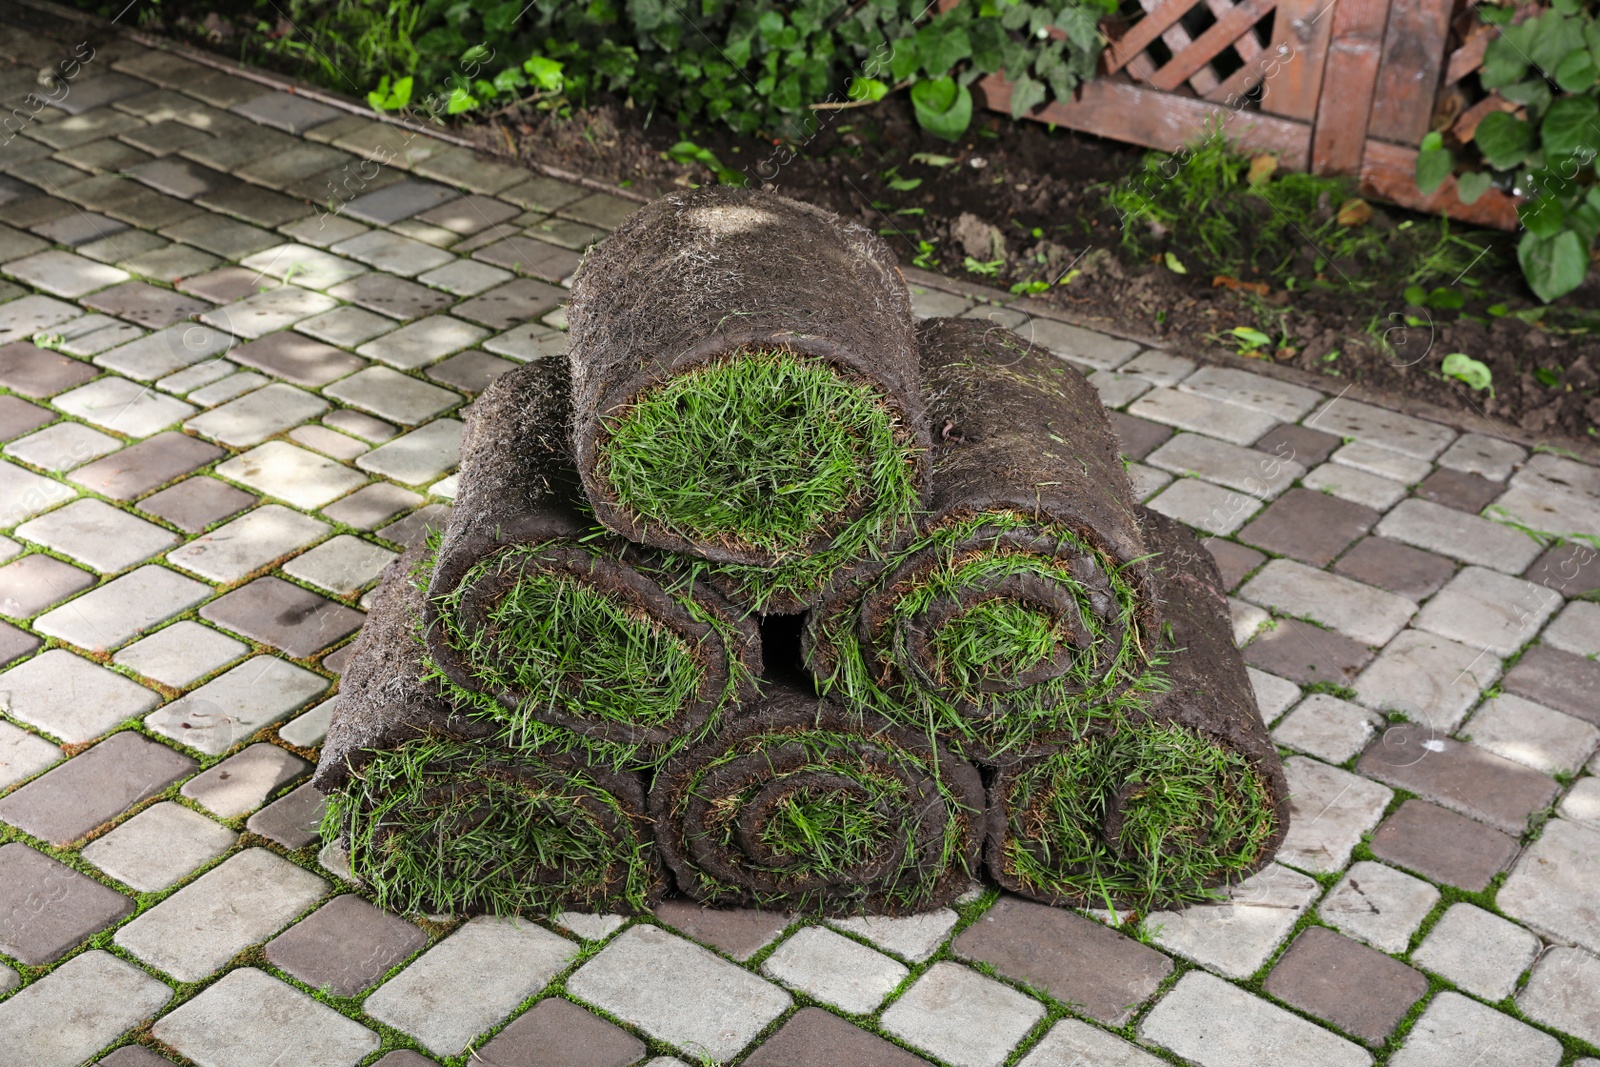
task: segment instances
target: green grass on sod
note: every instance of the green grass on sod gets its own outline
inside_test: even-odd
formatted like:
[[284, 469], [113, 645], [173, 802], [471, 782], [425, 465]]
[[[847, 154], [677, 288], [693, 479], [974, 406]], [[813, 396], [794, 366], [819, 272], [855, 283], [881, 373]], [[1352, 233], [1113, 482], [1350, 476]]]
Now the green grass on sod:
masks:
[[598, 470], [620, 504], [650, 522], [705, 544], [762, 552], [783, 567], [828, 541], [843, 559], [858, 555], [909, 517], [918, 500], [912, 440], [874, 386], [846, 376], [825, 362], [779, 349], [747, 350], [681, 374], [641, 395], [621, 416], [609, 421]]
[[399, 913], [549, 913], [562, 908], [593, 911], [640, 910], [648, 906], [660, 883], [652, 845], [637, 811], [630, 817], [619, 798], [569, 762], [525, 757], [508, 762], [482, 745], [424, 738], [378, 754], [353, 776], [347, 788], [330, 796], [322, 828], [323, 839], [347, 842], [352, 872], [370, 888], [379, 907]]
[[999, 800], [1005, 805], [1007, 824], [1000, 874], [1034, 894], [1098, 906], [1113, 902], [1139, 906], [1214, 897], [1213, 887], [1254, 867], [1276, 824], [1272, 800], [1260, 778], [1242, 757], [1180, 725], [1129, 722], [1005, 773]]

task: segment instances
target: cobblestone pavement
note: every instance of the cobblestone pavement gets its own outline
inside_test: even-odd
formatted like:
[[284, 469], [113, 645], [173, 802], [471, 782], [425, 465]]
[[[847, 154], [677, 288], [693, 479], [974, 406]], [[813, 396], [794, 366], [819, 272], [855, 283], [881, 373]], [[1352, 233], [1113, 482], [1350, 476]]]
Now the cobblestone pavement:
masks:
[[34, 1066], [203, 1067], [707, 1064], [997, 1067], [1355, 1065], [1422, 1067], [1600, 1066], [1600, 602], [1600, 568], [1581, 544], [1548, 548], [1504, 520], [1559, 534], [1600, 532], [1600, 470], [1569, 459], [1086, 330], [917, 274], [918, 313], [993, 317], [1093, 373], [1151, 505], [1207, 533], [1233, 593], [1236, 628], [1294, 791], [1295, 825], [1277, 863], [1216, 904], [1142, 918], [1056, 910], [980, 892], [924, 917], [820, 922], [670, 903], [640, 920], [565, 914], [552, 922], [438, 921], [380, 913], [318, 848], [318, 795], [306, 783], [363, 599], [386, 561], [447, 513], [464, 404], [501, 371], [562, 352], [562, 286], [585, 245], [636, 206], [125, 41], [103, 40], [47, 108], [24, 103], [41, 70], [74, 58], [76, 36], [0, 28], [0, 92], [10, 117], [0, 152], [0, 615], [0, 1063]]

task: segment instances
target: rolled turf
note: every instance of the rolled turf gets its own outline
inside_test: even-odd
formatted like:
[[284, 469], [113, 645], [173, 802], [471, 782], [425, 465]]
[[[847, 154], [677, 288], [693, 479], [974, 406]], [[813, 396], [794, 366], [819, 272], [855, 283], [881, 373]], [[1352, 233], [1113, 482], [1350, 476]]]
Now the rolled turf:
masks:
[[471, 717], [494, 721], [507, 744], [584, 752], [615, 764], [649, 764], [707, 732], [736, 701], [750, 697], [762, 665], [757, 623], [703, 582], [697, 582], [660, 557], [600, 529], [584, 508], [566, 437], [571, 397], [565, 361], [543, 359], [499, 377], [472, 406], [463, 438], [459, 490], [450, 521], [437, 547], [425, 615], [429, 659], [454, 696], [472, 708]]
[[764, 610], [798, 611], [836, 565], [862, 557], [905, 530], [927, 484], [929, 433], [919, 385], [914, 329], [907, 290], [890, 251], [873, 232], [816, 207], [768, 193], [719, 186], [666, 197], [639, 210], [591, 253], [577, 274], [568, 315], [574, 402], [573, 443], [578, 470], [601, 523], [628, 539], [731, 567], [723, 579]]
[[650, 907], [663, 893], [666, 881], [650, 833], [641, 778], [587, 762], [581, 755], [508, 750], [487, 736], [491, 729], [464, 717], [427, 674], [418, 632], [424, 597], [414, 573], [422, 567], [419, 549], [392, 563], [341, 678], [341, 686], [313, 783], [330, 798], [321, 833], [345, 845], [353, 874], [372, 889], [377, 905], [397, 912], [542, 914], [561, 909], [632, 912]]
[[933, 485], [914, 543], [883, 561], [865, 563], [837, 574], [806, 622], [806, 659], [821, 692], [852, 706], [866, 705], [906, 726], [930, 731], [963, 755], [985, 762], [1012, 758], [1031, 747], [1074, 736], [1160, 683], [1149, 658], [1153, 603], [1145, 546], [1115, 439], [1095, 389], [1066, 363], [1012, 333], [976, 319], [929, 320], [918, 329], [923, 383], [935, 437]]
[[965, 889], [977, 869], [983, 831], [982, 782], [973, 766], [931, 744], [925, 737], [869, 714], [856, 715], [793, 689], [776, 688], [704, 742], [675, 756], [658, 773], [648, 799], [660, 849], [680, 891], [703, 903], [793, 910], [815, 915], [904, 914], [945, 904]]
[[1162, 596], [1161, 642], [1168, 651], [1169, 691], [1141, 711], [1128, 711], [1117, 721], [1100, 724], [1085, 738], [997, 770], [990, 783], [986, 867], [1006, 889], [1053, 904], [1145, 907], [1202, 899], [1264, 867], [1280, 846], [1289, 827], [1288, 791], [1280, 760], [1260, 714], [1244, 664], [1233, 642], [1231, 618], [1216, 565], [1191, 533], [1168, 518], [1141, 508], [1146, 540], [1157, 557]]

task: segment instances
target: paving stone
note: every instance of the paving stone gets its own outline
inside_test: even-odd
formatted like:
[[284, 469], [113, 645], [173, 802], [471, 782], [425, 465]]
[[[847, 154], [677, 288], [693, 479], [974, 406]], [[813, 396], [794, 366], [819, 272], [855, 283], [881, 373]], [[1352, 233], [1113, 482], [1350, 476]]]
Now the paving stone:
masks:
[[[802, 1008], [774, 1034], [760, 1045], [744, 1062], [748, 1067], [835, 1067], [839, 1064], [849, 1064], [853, 1067], [926, 1067], [927, 1061], [877, 1036], [857, 1028], [844, 1020], [820, 1008]], [[682, 1061], [664, 1059], [651, 1061], [644, 1067], [677, 1067]]]
[[356, 460], [356, 467], [407, 485], [422, 485], [437, 479], [455, 466], [459, 460], [462, 423], [455, 418], [439, 418], [367, 453]]
[[530, 276], [554, 283], [574, 272], [582, 260], [581, 254], [527, 236], [514, 236], [476, 249], [471, 253], [474, 259], [513, 271], [518, 274]]
[[256, 743], [185, 783], [180, 792], [220, 818], [231, 819], [246, 815], [261, 807], [271, 795], [284, 785], [305, 773], [308, 763], [282, 749], [268, 743]]
[[[363, 1007], [366, 1014], [412, 1036], [437, 1056], [459, 1055], [476, 1036], [497, 1023], [562, 970], [577, 952], [576, 944], [520, 919], [474, 918], [368, 997]], [[469, 982], [475, 996], [462, 998], [457, 990]], [[692, 979], [677, 975], [687, 985]]]
[[1340, 882], [1320, 904], [1319, 913], [1324, 920], [1345, 934], [1392, 954], [1403, 954], [1410, 943], [1411, 936], [1441, 898], [1439, 892], [1430, 884], [1378, 863], [1363, 861], [1352, 866]]
[[449, 230], [454, 233], [465, 236], [477, 233], [486, 228], [513, 218], [520, 213], [520, 209], [504, 201], [477, 194], [459, 197], [420, 213], [415, 217], [420, 221]]
[[1497, 896], [1496, 903], [1506, 915], [1559, 940], [1574, 943], [1592, 952], [1600, 951], [1600, 911], [1595, 905], [1592, 888], [1600, 874], [1600, 832], [1557, 818], [1547, 822], [1539, 839], [1525, 849]]
[[273, 383], [198, 416], [185, 423], [185, 429], [236, 448], [258, 445], [267, 438], [323, 413], [330, 406], [324, 401], [289, 384]]
[[118, 930], [114, 942], [138, 958], [182, 981], [197, 981], [216, 972], [242, 949], [264, 940], [314, 903], [327, 890], [327, 882], [262, 848], [249, 848], [240, 852]]
[[1478, 893], [1517, 855], [1517, 841], [1505, 834], [1427, 802], [1413, 799], [1407, 801], [1376, 830], [1369, 843], [1373, 853], [1383, 860], [1415, 871], [1433, 880]]
[[0, 347], [0, 386], [28, 397], [43, 398], [83, 384], [98, 374], [92, 366], [59, 353], [39, 348], [30, 342], [20, 341]]
[[285, 564], [284, 571], [292, 576], [343, 596], [351, 595], [376, 581], [386, 565], [396, 557], [396, 553], [349, 535], [340, 535]]
[[1045, 990], [1054, 999], [1072, 1004], [1076, 1010], [1110, 1026], [1123, 1026], [1144, 1001], [1150, 998], [1172, 968], [1172, 962], [1161, 954], [1098, 923], [1065, 911], [1005, 896], [954, 941], [956, 956], [991, 965], [1000, 976]]
[[156, 694], [119, 675], [57, 647], [0, 674], [0, 697], [4, 702], [4, 710], [18, 720], [38, 728], [70, 744], [79, 744], [96, 738], [124, 720], [152, 709], [158, 702]]
[[1388, 590], [1415, 601], [1420, 601], [1443, 586], [1455, 572], [1456, 564], [1440, 556], [1381, 537], [1372, 536], [1363, 538], [1339, 559], [1334, 568], [1339, 573]]
[[1459, 994], [1446, 991], [1435, 997], [1389, 1062], [1394, 1067], [1456, 1067], [1469, 1063], [1516, 1065], [1520, 1067], [1555, 1067], [1562, 1057], [1561, 1045], [1555, 1038]]
[[68, 324], [62, 328], [59, 335], [63, 338], [58, 347], [61, 352], [77, 357], [89, 357], [141, 338], [147, 331], [102, 315], [89, 315]]
[[[580, 252], [585, 251], [604, 238], [610, 230], [585, 223], [557, 218], [545, 218], [533, 223], [523, 231], [525, 235]], [[1017, 312], [1024, 324], [1028, 317]]]
[[165, 889], [228, 851], [239, 837], [236, 833], [189, 809], [172, 802], [161, 802], [143, 810], [108, 833], [84, 846], [83, 858], [114, 878], [141, 892], [155, 892]]
[[380, 443], [394, 437], [398, 431], [395, 426], [367, 414], [349, 409], [338, 409], [331, 412], [321, 420], [324, 425], [358, 438], [370, 444]]
[[1526, 463], [1524, 468], [1512, 478], [1512, 485], [1547, 485], [1593, 497], [1600, 496], [1600, 478], [1591, 464], [1560, 455], [1553, 451], [1535, 453]]
[[1368, 645], [1383, 645], [1397, 634], [1417, 609], [1414, 603], [1401, 597], [1293, 561], [1272, 560], [1239, 591], [1240, 598], [1287, 614], [1320, 622]]
[[154, 1024], [152, 1035], [203, 1067], [269, 1067], [290, 1063], [315, 1064], [331, 1067], [352, 1067], [380, 1048], [380, 1035], [318, 1002], [305, 993], [251, 966], [232, 972]]
[[452, 261], [456, 258], [450, 253], [419, 241], [381, 230], [374, 230], [331, 246], [334, 253], [356, 259], [378, 270], [403, 277], [410, 277]]
[[337, 306], [337, 302], [328, 296], [289, 284], [282, 284], [264, 290], [235, 303], [207, 311], [200, 316], [203, 321], [238, 336], [253, 339], [293, 325], [302, 320], [328, 311]]
[[1108, 411], [1107, 415], [1120, 444], [1122, 455], [1134, 460], [1141, 460], [1157, 447], [1171, 437], [1173, 432], [1171, 428], [1116, 411]]
[[527, 210], [552, 213], [586, 197], [590, 191], [580, 186], [539, 175], [535, 175], [500, 192], [500, 198], [516, 204]]
[[150, 381], [168, 376], [189, 367], [211, 361], [231, 349], [237, 342], [230, 334], [207, 326], [189, 323], [167, 328], [101, 353], [93, 359], [96, 365], [141, 381]]
[[451, 357], [430, 368], [426, 372], [429, 377], [470, 394], [482, 393], [496, 378], [516, 368], [516, 363], [475, 350], [471, 350]]
[[1521, 573], [1539, 553], [1541, 547], [1530, 538], [1506, 526], [1424, 500], [1413, 499], [1402, 502], [1378, 524], [1377, 532], [1383, 536], [1471, 563], [1489, 567], [1511, 574]]
[[188, 620], [182, 620], [128, 646], [114, 656], [114, 661], [162, 684], [182, 688], [247, 653], [248, 646], [214, 630]]
[[1567, 543], [1552, 546], [1523, 573], [1526, 577], [1556, 591], [1569, 598], [1577, 597], [1600, 589], [1600, 552], [1586, 544]]
[[1370, 710], [1327, 694], [1319, 693], [1308, 697], [1272, 730], [1272, 738], [1277, 744], [1304, 752], [1330, 763], [1339, 764], [1351, 759], [1363, 750], [1383, 721], [1381, 716]]
[[5, 722], [0, 722], [0, 789], [7, 788], [35, 775], [63, 759], [62, 750], [43, 738]]
[[1477, 747], [1439, 736], [1426, 724], [1406, 723], [1395, 725], [1373, 742], [1356, 766], [1359, 772], [1416, 794], [1514, 835], [1522, 832], [1530, 815], [1553, 802], [1557, 790], [1556, 783], [1546, 776]]
[[96, 583], [94, 575], [41, 553], [35, 553], [21, 558], [0, 568], [0, 612], [17, 619], [29, 617]]
[[955, 912], [946, 907], [932, 911], [901, 917], [867, 916], [828, 920], [830, 925], [868, 940], [881, 949], [911, 963], [920, 963], [930, 958], [949, 937], [958, 919]]
[[20, 842], [0, 846], [0, 939], [0, 951], [32, 967], [53, 961], [92, 935], [113, 924], [132, 911], [134, 901]]
[[380, 274], [366, 274], [343, 283], [329, 290], [330, 295], [405, 322], [443, 310], [454, 301], [449, 295], [406, 280]]
[[188, 276], [176, 284], [180, 291], [194, 294], [216, 304], [232, 304], [259, 293], [264, 286], [260, 272], [234, 266]]
[[1255, 570], [1266, 558], [1262, 553], [1230, 541], [1214, 538], [1207, 538], [1202, 542], [1217, 564], [1226, 589], [1233, 589], [1249, 574]]
[[1296, 488], [1289, 491], [1252, 520], [1239, 534], [1240, 539], [1281, 555], [1285, 555], [1317, 567], [1324, 567], [1353, 541], [1368, 531], [1380, 516], [1372, 509], [1308, 489]]
[[170, 522], [190, 533], [198, 533], [207, 526], [235, 514], [257, 502], [257, 498], [213, 478], [203, 476], [189, 479], [140, 501], [141, 510]]
[[4, 501], [4, 510], [0, 512], [0, 527], [10, 527], [72, 497], [72, 491], [61, 483], [27, 471], [19, 466], [0, 460], [0, 501]]
[[0, 622], [0, 666], [4, 666], [32, 653], [40, 646], [41, 642], [38, 638], [8, 623]]
[[[118, 258], [115, 262], [132, 273], [163, 282], [174, 283], [203, 273], [221, 262], [218, 257], [183, 244], [174, 244], [163, 241], [158, 245], [141, 251], [132, 251], [129, 258]], [[79, 250], [89, 255], [89, 245]]]
[[252, 658], [146, 717], [146, 725], [153, 731], [208, 755], [219, 755], [237, 743], [310, 703], [329, 687], [326, 679], [268, 654]]
[[1424, 460], [1433, 460], [1458, 436], [1455, 432], [1444, 426], [1357, 401], [1341, 398], [1330, 399], [1305, 424], [1316, 429], [1343, 437], [1353, 438]]
[[116, 1050], [97, 1062], [100, 1067], [171, 1067], [172, 1061], [138, 1045], [126, 1045]]
[[112, 72], [99, 74], [72, 81], [71, 92], [54, 105], [75, 115], [149, 90], [150, 86], [147, 82], [123, 73]]
[[366, 361], [359, 357], [301, 335], [294, 331], [282, 331], [234, 349], [228, 354], [230, 359], [299, 385], [315, 388], [325, 385], [366, 366]]
[[168, 531], [95, 499], [82, 499], [18, 527], [16, 536], [38, 543], [84, 563], [102, 574], [112, 574], [123, 570], [177, 543], [179, 538]]
[[662, 902], [655, 910], [656, 918], [687, 936], [717, 949], [742, 962], [748, 959], [779, 936], [794, 919], [794, 915], [752, 909], [708, 908], [687, 900], [673, 899]]
[[1471, 904], [1455, 903], [1447, 910], [1411, 957], [1417, 965], [1448, 980], [1462, 989], [1491, 1002], [1503, 1000], [1515, 991], [1518, 979], [1539, 953], [1541, 946], [1537, 937], [1520, 927]]
[[1559, 946], [1552, 948], [1540, 958], [1527, 985], [1517, 998], [1517, 1006], [1530, 1018], [1594, 1045], [1600, 1045], [1600, 959], [1579, 949]]
[[429, 531], [443, 531], [448, 523], [451, 510], [447, 505], [433, 504], [420, 508], [398, 521], [376, 531], [379, 537], [406, 547], [410, 547], [422, 542]]
[[519, 183], [527, 178], [528, 172], [521, 168], [494, 161], [492, 157], [463, 148], [449, 148], [435, 153], [425, 160], [419, 161], [413, 169], [419, 175], [480, 193], [491, 194]]
[[1563, 651], [1586, 657], [1600, 653], [1600, 604], [1582, 601], [1567, 604], [1542, 635], [1542, 643]]
[[1482, 511], [1503, 489], [1501, 485], [1480, 476], [1440, 467], [1417, 486], [1417, 495], [1439, 505], [1472, 514]]
[[0, 1003], [0, 1048], [27, 1050], [29, 1067], [79, 1067], [107, 1045], [155, 1015], [174, 996], [170, 988], [136, 966], [104, 951], [93, 949], [70, 960]]
[[359, 629], [364, 617], [361, 613], [275, 577], [259, 578], [203, 607], [200, 616], [242, 635], [286, 652], [297, 659], [308, 658]]
[[1373, 709], [1400, 711], [1418, 723], [1425, 723], [1441, 734], [1454, 730], [1481, 693], [1499, 675], [1499, 659], [1483, 650], [1417, 630], [1406, 630], [1389, 643], [1375, 662], [1353, 682], [1358, 702]]
[[379, 225], [389, 225], [459, 199], [461, 195], [457, 190], [443, 185], [408, 178], [393, 185], [352, 199], [345, 206], [343, 211], [352, 217]]
[[236, 260], [279, 244], [278, 236], [270, 231], [233, 220], [218, 214], [208, 212], [163, 228], [158, 232], [169, 239], [191, 245], [227, 260]]
[[6, 274], [54, 296], [73, 298], [128, 280], [127, 272], [71, 253], [60, 251], [47, 251], [7, 263], [4, 269]]
[[1146, 927], [1157, 932], [1153, 938], [1157, 947], [1191, 960], [1208, 969], [1229, 977], [1244, 978], [1256, 972], [1290, 933], [1301, 914], [1308, 909], [1321, 891], [1313, 880], [1276, 862], [1226, 891], [1220, 902], [1192, 905], [1178, 912], [1156, 911], [1146, 916]]
[[586, 941], [603, 941], [625, 925], [628, 921], [624, 916], [616, 915], [562, 911], [552, 918], [556, 924]]
[[403, 369], [410, 369], [425, 366], [473, 344], [487, 336], [487, 331], [449, 316], [437, 315], [426, 317], [360, 346], [358, 354]]
[[337, 108], [311, 100], [301, 95], [284, 92], [272, 92], [233, 106], [230, 110], [253, 121], [294, 134], [301, 134], [310, 128], [341, 117], [342, 113]]
[[1225, 536], [1234, 532], [1261, 507], [1261, 501], [1248, 495], [1227, 490], [1195, 478], [1180, 478], [1159, 495], [1147, 502], [1152, 509], [1205, 533]]
[[1389, 788], [1329, 765], [1297, 756], [1284, 761], [1284, 770], [1289, 782], [1291, 819], [1289, 832], [1279, 852], [1279, 862], [1314, 873], [1327, 873], [1342, 870], [1362, 836], [1376, 825], [1393, 794]]
[[908, 969], [892, 959], [822, 927], [810, 927], [797, 933], [777, 949], [762, 966], [763, 973], [789, 987], [852, 1014], [868, 1014], [874, 1011], [909, 973]]
[[337, 897], [265, 945], [266, 960], [316, 989], [328, 989], [334, 996], [352, 997], [373, 985], [392, 968], [427, 944], [427, 935], [415, 925], [378, 909], [355, 895]]
[[1267, 977], [1264, 991], [1374, 1046], [1384, 1041], [1414, 1003], [1428, 992], [1428, 981], [1420, 973], [1391, 958], [1323, 928], [1311, 926], [1300, 935]]
[[132, 731], [119, 732], [0, 799], [0, 819], [57, 847], [63, 847], [197, 769], [195, 761]]
[[423, 502], [423, 498], [417, 494], [386, 482], [376, 482], [324, 508], [322, 513], [336, 522], [370, 531], [400, 512], [414, 507]]
[[1310, 411], [1322, 397], [1314, 390], [1232, 368], [1209, 366], [1202, 368], [1183, 380], [1179, 388], [1184, 391], [1263, 412], [1282, 422], [1294, 423]]
[[1336, 463], [1324, 463], [1313, 469], [1300, 480], [1305, 487], [1328, 493], [1334, 496], [1381, 511], [1388, 509], [1407, 496], [1407, 488], [1401, 483]]
[[1432, 467], [1428, 461], [1361, 441], [1352, 441], [1335, 451], [1330, 458], [1336, 463], [1409, 486], [1425, 478]]
[[338, 346], [353, 347], [395, 328], [395, 321], [384, 316], [352, 306], [342, 306], [323, 314], [296, 323], [295, 331]]
[[529, 278], [520, 278], [491, 289], [461, 303], [452, 310], [455, 315], [495, 330], [505, 330], [528, 322], [550, 312], [568, 299], [569, 295], [564, 289]]
[[[1167, 388], [1157, 388], [1133, 403], [1129, 409], [1129, 414], [1152, 421], [1211, 436], [1238, 445], [1249, 445], [1261, 437], [1277, 423], [1277, 419], [1263, 412], [1213, 399], [1209, 397]], [[1266, 463], [1261, 454], [1255, 454], [1248, 462], [1253, 467]], [[1125, 373], [1132, 370], [1132, 366], [1124, 368]]]
[[1563, 817], [1592, 829], [1600, 830], [1600, 778], [1592, 776], [1581, 779], [1575, 783], [1558, 805], [1557, 813]]
[[[0, 439], [11, 439], [30, 432], [50, 422], [56, 417], [54, 412], [11, 396], [0, 396]], [[38, 484], [49, 483], [53, 489], [55, 482], [29, 474], [18, 467], [7, 464], [7, 468], [26, 479], [36, 479]]]
[[1210, 974], [1197, 971], [1186, 974], [1141, 1023], [1139, 1030], [1143, 1040], [1171, 1051], [1203, 1067], [1279, 1067], [1282, 1063], [1317, 1064], [1321, 1067], [1365, 1067], [1373, 1061], [1359, 1046]]
[[143, 282], [128, 282], [95, 293], [82, 299], [84, 306], [118, 317], [153, 330], [158, 330], [189, 318], [208, 309], [210, 305], [205, 302]]
[[639, 202], [607, 193], [592, 193], [559, 209], [563, 215], [608, 230], [615, 229], [642, 206]]
[[[445, 290], [459, 297], [473, 297], [503, 283], [512, 277], [510, 272], [485, 264], [470, 260], [456, 259], [450, 263], [418, 275], [418, 281]], [[458, 315], [465, 314], [459, 305], [455, 310]]]
[[[482, 348], [525, 363], [537, 359], [566, 355], [567, 339], [565, 334], [552, 330], [537, 322], [530, 322], [483, 342]], [[459, 305], [455, 310], [459, 314], [463, 311]]]
[[1340, 438], [1308, 427], [1290, 424], [1282, 424], [1270, 430], [1256, 441], [1253, 447], [1286, 460], [1294, 460], [1309, 468], [1325, 461], [1340, 444]]
[[271, 840], [290, 850], [300, 849], [316, 842], [320, 839], [320, 825], [326, 812], [327, 798], [308, 781], [249, 817], [246, 825], [248, 830]]
[[124, 223], [93, 212], [79, 212], [33, 227], [33, 231], [55, 243], [73, 247], [108, 238], [127, 229]]
[[1245, 647], [1244, 656], [1249, 665], [1304, 685], [1323, 683], [1349, 685], [1363, 666], [1372, 659], [1372, 653], [1363, 645], [1343, 635], [1294, 619], [1278, 619], [1275, 628], [1260, 634]]
[[1600, 706], [1593, 700], [1593, 694], [1600, 690], [1600, 665], [1586, 657], [1537, 644], [1526, 651], [1517, 664], [1506, 676], [1504, 685], [1507, 690], [1592, 723], [1600, 724]]
[[1299, 699], [1301, 694], [1299, 687], [1290, 682], [1254, 668], [1246, 668], [1263, 721], [1270, 723]]
[[112, 456], [76, 469], [71, 480], [98, 494], [117, 500], [130, 500], [212, 461], [223, 454], [222, 449], [176, 432], [160, 434], [133, 445]]
[[1150, 465], [1179, 474], [1193, 474], [1263, 501], [1278, 497], [1304, 470], [1299, 465], [1195, 433], [1179, 433], [1145, 458]]
[[549, 997], [515, 1020], [477, 1053], [485, 1063], [501, 1063], [543, 1067], [626, 1067], [638, 1063], [645, 1052], [645, 1044], [626, 1031], [558, 997]]
[[365, 443], [321, 425], [300, 426], [288, 433], [291, 440], [336, 459], [348, 461], [353, 459], [370, 449]]
[[1475, 745], [1503, 757], [1547, 774], [1575, 774], [1600, 744], [1600, 730], [1591, 724], [1512, 694], [1504, 694], [1485, 703], [1461, 732]]
[[1008, 987], [955, 963], [936, 963], [882, 1015], [882, 1027], [890, 1034], [957, 1067], [999, 1067], [1018, 1043], [1045, 1014], [1043, 1005]]
[[188, 393], [188, 399], [205, 407], [213, 407], [234, 399], [267, 385], [271, 379], [254, 371], [240, 371], [229, 375], [207, 386]]
[[210, 587], [154, 565], [147, 565], [100, 586], [39, 617], [34, 624], [35, 630], [94, 652], [105, 652], [129, 641], [154, 625], [186, 610], [211, 595]]
[[217, 466], [216, 473], [268, 496], [283, 500], [299, 508], [312, 509], [332, 501], [367, 482], [363, 476], [339, 463], [283, 441], [270, 441]]
[[1243, 646], [1259, 632], [1270, 627], [1274, 621], [1268, 613], [1257, 606], [1229, 597], [1227, 601], [1231, 616], [1234, 642], [1236, 646]]
[[148, 437], [193, 415], [197, 409], [190, 404], [155, 393], [149, 388], [123, 378], [106, 376], [53, 399], [55, 407], [104, 429], [136, 438]]

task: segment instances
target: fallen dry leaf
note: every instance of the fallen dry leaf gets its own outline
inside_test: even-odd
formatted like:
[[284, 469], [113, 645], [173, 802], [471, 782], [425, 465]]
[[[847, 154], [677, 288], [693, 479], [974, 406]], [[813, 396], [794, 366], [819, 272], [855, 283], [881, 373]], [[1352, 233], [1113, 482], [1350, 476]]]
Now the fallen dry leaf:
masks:
[[1228, 275], [1223, 274], [1213, 277], [1213, 287], [1221, 287], [1233, 290], [1244, 290], [1264, 297], [1269, 294], [1270, 288], [1266, 283], [1258, 282], [1245, 282]]
[[1339, 225], [1348, 227], [1363, 225], [1373, 217], [1373, 209], [1367, 201], [1359, 198], [1353, 198], [1342, 203], [1335, 216], [1335, 220]]

